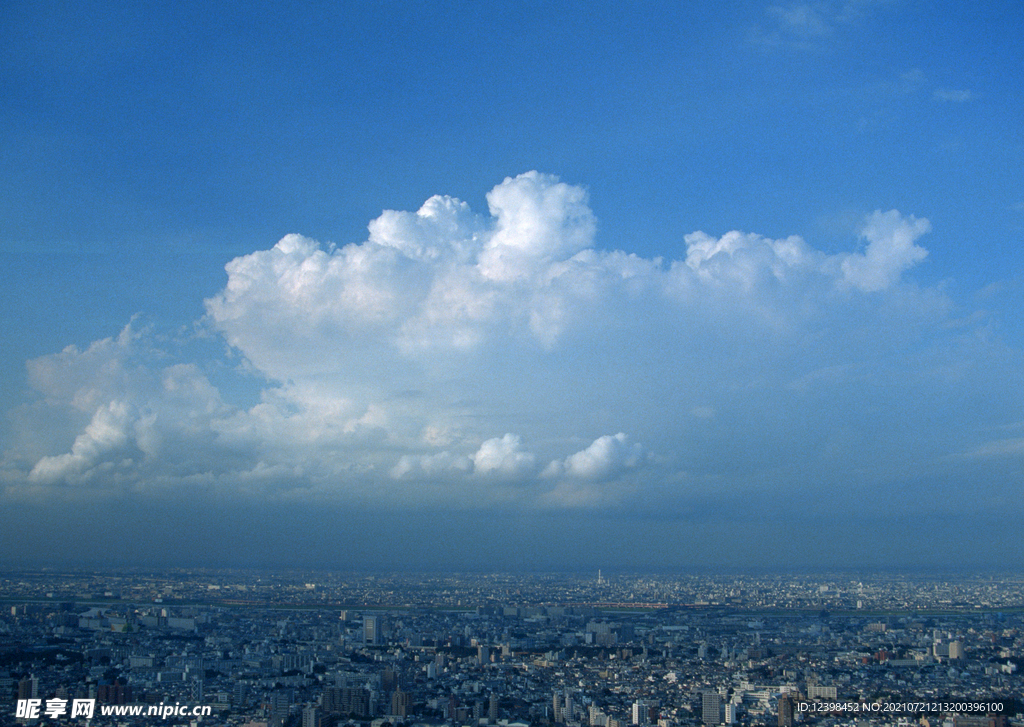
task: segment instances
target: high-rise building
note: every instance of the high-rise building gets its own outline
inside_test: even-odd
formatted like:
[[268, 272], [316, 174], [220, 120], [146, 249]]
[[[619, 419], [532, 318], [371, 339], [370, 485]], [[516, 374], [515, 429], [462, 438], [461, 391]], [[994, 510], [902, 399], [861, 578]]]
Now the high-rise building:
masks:
[[303, 708], [302, 721], [302, 727], [320, 727], [321, 723], [321, 717], [320, 710], [314, 706]]
[[378, 614], [364, 616], [363, 622], [364, 630], [364, 643], [368, 645], [378, 645], [383, 643], [382, 634], [382, 617]]
[[409, 694], [399, 688], [394, 691], [391, 700], [391, 708], [389, 714], [395, 716], [402, 717], [406, 717], [408, 713], [409, 701]]
[[496, 724], [498, 720], [498, 695], [492, 691], [489, 698], [488, 711], [488, 722], [491, 724]]
[[794, 716], [794, 700], [787, 694], [778, 697], [778, 727], [792, 727]]
[[30, 676], [22, 679], [18, 682], [18, 700], [39, 698], [39, 680], [34, 676]]
[[287, 720], [289, 714], [291, 701], [291, 694], [287, 691], [276, 691], [271, 693], [269, 701], [270, 712], [272, 718], [279, 719], [282, 723]]
[[722, 708], [721, 695], [715, 691], [705, 691], [702, 696], [702, 720], [705, 725], [715, 725], [720, 724], [722, 720], [721, 716]]

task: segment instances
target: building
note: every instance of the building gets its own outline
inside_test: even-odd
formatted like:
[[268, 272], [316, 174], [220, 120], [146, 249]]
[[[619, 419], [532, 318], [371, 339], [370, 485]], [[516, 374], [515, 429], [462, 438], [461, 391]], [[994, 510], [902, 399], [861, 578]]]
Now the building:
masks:
[[712, 691], [705, 691], [702, 696], [702, 720], [704, 724], [711, 725], [721, 724], [722, 720], [722, 705], [721, 696], [718, 692]]
[[794, 702], [792, 698], [788, 695], [781, 695], [778, 700], [778, 727], [792, 727], [794, 716]]
[[813, 685], [807, 686], [807, 698], [811, 700], [818, 699], [829, 701], [835, 701], [838, 697], [837, 689], [835, 686]]
[[303, 709], [302, 718], [302, 727], [321, 727], [321, 715], [320, 711], [317, 707], [311, 706]]
[[35, 699], [39, 698], [39, 680], [34, 676], [30, 676], [22, 679], [18, 682], [18, 700], [31, 699]]
[[383, 643], [382, 632], [382, 617], [378, 614], [364, 616], [363, 622], [364, 630], [364, 644], [371, 645], [379, 645]]
[[389, 715], [405, 718], [408, 714], [409, 710], [409, 694], [398, 688], [392, 694], [390, 709]]
[[322, 707], [325, 712], [337, 715], [353, 715], [357, 717], [370, 717], [370, 692], [364, 688], [354, 687], [344, 687], [334, 686], [324, 688], [322, 696]]

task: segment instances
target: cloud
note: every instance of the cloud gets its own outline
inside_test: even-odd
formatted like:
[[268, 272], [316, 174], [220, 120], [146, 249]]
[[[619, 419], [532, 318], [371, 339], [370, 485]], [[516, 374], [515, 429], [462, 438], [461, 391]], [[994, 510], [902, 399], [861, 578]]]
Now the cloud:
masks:
[[788, 6], [774, 6], [769, 8], [768, 12], [776, 21], [779, 28], [789, 35], [802, 38], [817, 38], [829, 36], [833, 33], [832, 21], [828, 19], [822, 9], [806, 4], [793, 4]]
[[936, 89], [933, 93], [933, 98], [940, 101], [959, 103], [964, 103], [973, 99], [973, 95], [970, 90], [962, 89]]
[[801, 51], [820, 51], [831, 47], [841, 37], [844, 30], [865, 19], [876, 6], [883, 4], [887, 0], [848, 0], [844, 2], [836, 2], [832, 0], [818, 0], [809, 3], [797, 2], [770, 5], [765, 8], [765, 21], [753, 27], [749, 34], [749, 40], [755, 45], [766, 49], [785, 48]]
[[644, 451], [643, 446], [637, 443], [629, 444], [627, 435], [621, 432], [615, 435], [605, 435], [598, 438], [588, 447], [571, 455], [563, 460], [552, 461], [544, 470], [543, 476], [552, 478], [561, 477], [590, 480], [608, 479], [617, 476], [627, 470], [636, 468], [643, 463]]
[[[127, 429], [131, 418], [124, 402], [113, 401], [98, 408], [90, 422], [75, 440], [70, 453], [44, 457], [34, 466], [29, 475], [29, 481], [51, 484], [61, 481], [79, 483], [95, 477], [97, 468], [103, 468], [108, 473], [118, 466], [116, 460], [130, 455], [129, 449], [130, 437]], [[125, 464], [132, 464], [129, 459]]]
[[[349, 369], [376, 352], [379, 376], [405, 378], [411, 366], [445, 355], [484, 348], [505, 337], [552, 349], [562, 337], [592, 328], [602, 315], [622, 316], [627, 300], [652, 297], [656, 300], [690, 294], [699, 289], [740, 288], [748, 298], [771, 284], [794, 285], [799, 277], [833, 277], [835, 265], [796, 236], [777, 241], [734, 230], [717, 239], [699, 231], [686, 236], [685, 266], [613, 251], [592, 248], [595, 223], [582, 189], [533, 172], [506, 180], [487, 195], [491, 217], [474, 216], [462, 201], [434, 196], [416, 213], [389, 211], [370, 224], [370, 236], [366, 243], [326, 248], [298, 235], [288, 235], [270, 250], [251, 253], [227, 264], [228, 285], [207, 303], [210, 322], [262, 372], [281, 381]], [[923, 257], [923, 248], [903, 245], [908, 233], [915, 238], [927, 230], [927, 220], [905, 220], [896, 211], [870, 216], [864, 234], [870, 243], [865, 254], [843, 262], [845, 281], [874, 290], [894, 284], [902, 271]]]
[[[669, 260], [596, 247], [596, 224], [583, 189], [534, 171], [499, 183], [488, 195], [485, 215], [454, 198], [434, 195], [416, 211], [386, 211], [370, 223], [367, 241], [340, 247], [294, 234], [228, 262], [226, 286], [206, 301], [205, 331], [229, 344], [231, 355], [191, 350], [153, 328], [131, 322], [120, 335], [29, 361], [29, 380], [38, 398], [14, 412], [18, 430], [0, 468], [8, 496], [44, 490], [52, 496], [170, 493], [274, 501], [337, 502], [348, 506], [574, 508], [630, 504], [661, 510], [713, 492], [745, 492], [756, 482], [775, 479], [791, 490], [839, 473], [892, 477], [893, 460], [935, 457], [934, 442], [954, 439], [937, 430], [946, 410], [941, 396], [909, 398], [923, 387], [952, 395], [970, 381], [977, 401], [999, 401], [997, 375], [982, 386], [970, 372], [996, 355], [965, 324], [953, 325], [954, 303], [942, 292], [904, 283], [904, 276], [928, 255], [918, 241], [930, 230], [929, 221], [892, 210], [865, 216], [862, 249], [827, 254], [796, 235], [775, 239], [737, 229], [718, 235], [679, 231], [680, 254]], [[959, 440], [946, 453], [963, 451], [971, 445]]]
[[485, 279], [507, 282], [544, 274], [549, 263], [565, 259], [592, 245], [596, 225], [587, 203], [586, 193], [580, 188], [557, 182], [552, 177], [532, 172], [510, 179], [495, 188], [486, 196], [490, 211], [495, 220], [494, 228], [478, 257], [477, 267]]
[[397, 479], [420, 477], [429, 477], [452, 472], [469, 472], [473, 465], [473, 460], [469, 457], [462, 455], [455, 455], [447, 451], [443, 451], [430, 455], [403, 455], [395, 466], [390, 471], [391, 476]]
[[627, 435], [621, 432], [615, 435], [604, 435], [593, 441], [591, 445], [563, 459], [552, 460], [541, 473], [542, 478], [554, 482], [554, 487], [540, 495], [538, 501], [543, 506], [551, 508], [593, 508], [623, 501], [635, 488], [635, 481], [625, 479], [625, 474], [633, 475], [647, 464], [648, 458], [643, 446], [638, 443], [630, 443]]
[[522, 450], [520, 436], [512, 434], [507, 434], [500, 438], [493, 438], [483, 442], [479, 449], [471, 458], [474, 464], [474, 472], [478, 474], [495, 474], [507, 477], [521, 476], [534, 468], [535, 456], [531, 453]]
[[985, 443], [968, 452], [956, 456], [966, 459], [980, 459], [1010, 457], [1019, 457], [1024, 455], [1024, 438], [1008, 438]]
[[389, 473], [397, 479], [405, 478], [446, 476], [455, 473], [487, 477], [499, 477], [507, 479], [521, 479], [531, 474], [534, 469], [535, 455], [522, 449], [521, 438], [513, 433], [485, 440], [473, 454], [459, 455], [445, 450], [431, 454], [417, 455], [403, 455]]
[[896, 282], [903, 271], [922, 261], [927, 255], [927, 250], [914, 244], [919, 237], [930, 231], [930, 223], [927, 219], [903, 218], [895, 209], [885, 213], [876, 211], [868, 219], [860, 234], [868, 243], [865, 251], [843, 257], [841, 264], [844, 281], [865, 292], [874, 292], [890, 287]]

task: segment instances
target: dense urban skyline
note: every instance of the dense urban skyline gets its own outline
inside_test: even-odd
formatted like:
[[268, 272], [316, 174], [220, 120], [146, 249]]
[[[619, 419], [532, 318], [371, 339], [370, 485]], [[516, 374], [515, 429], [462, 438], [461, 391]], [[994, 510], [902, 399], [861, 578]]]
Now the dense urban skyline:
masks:
[[[126, 715], [151, 716], [204, 714], [202, 723], [259, 727], [328, 727], [335, 725], [566, 725], [570, 727], [792, 726], [797, 723], [825, 727], [908, 724], [989, 727], [1021, 725], [1022, 578], [805, 577], [635, 576], [600, 577], [301, 573], [177, 569], [171, 572], [0, 572], [0, 634], [6, 670], [0, 670], [0, 688], [16, 696], [20, 716], [94, 710], [95, 725], [122, 724]], [[7, 714], [0, 713], [0, 724], [19, 724]]]
[[114, 8], [87, 2], [63, 9], [16, 1], [0, 21], [0, 127], [6, 141], [0, 167], [3, 350], [0, 354], [0, 557], [9, 565], [50, 563], [503, 570], [885, 568], [1021, 570], [1024, 547], [1019, 511], [1024, 457], [1021, 234], [1024, 229], [1020, 4], [830, 2], [603, 5], [583, 15], [572, 5], [239, 4]]

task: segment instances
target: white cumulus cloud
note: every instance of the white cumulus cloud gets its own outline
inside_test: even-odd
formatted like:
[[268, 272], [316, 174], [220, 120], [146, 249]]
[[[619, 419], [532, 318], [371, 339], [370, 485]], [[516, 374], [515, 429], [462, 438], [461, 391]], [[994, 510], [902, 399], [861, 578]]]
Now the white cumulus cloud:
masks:
[[565, 477], [592, 480], [605, 479], [616, 476], [627, 470], [636, 468], [644, 463], [644, 447], [638, 443], [630, 443], [626, 434], [620, 432], [615, 435], [605, 435], [598, 438], [588, 447], [571, 455], [563, 460], [554, 460], [545, 469], [543, 474], [547, 477]]
[[[927, 220], [888, 210], [864, 217], [863, 249], [827, 254], [797, 235], [776, 239], [736, 230], [717, 235], [679, 230], [680, 254], [671, 260], [600, 248], [585, 189], [533, 171], [501, 182], [489, 194], [484, 215], [454, 197], [432, 196], [416, 211], [386, 211], [370, 223], [366, 241], [338, 246], [294, 234], [228, 262], [226, 286], [206, 301], [205, 329], [230, 344], [231, 356], [196, 358], [174, 348], [161, 336], [133, 323], [118, 336], [29, 361], [29, 381], [38, 397], [16, 413], [22, 433], [3, 457], [6, 487], [190, 489], [248, 497], [302, 498], [409, 506], [457, 502], [459, 506], [598, 507], [656, 492], [669, 500], [686, 495], [684, 487], [742, 488], [783, 459], [809, 480], [837, 470], [861, 472], [894, 460], [887, 425], [908, 433], [928, 431], [937, 414], [928, 400], [903, 401], [904, 391], [924, 380], [955, 390], [985, 353], [965, 349], [944, 294], [900, 282], [928, 254], [918, 241], [931, 228]], [[871, 419], [877, 411], [892, 412], [881, 427]]]
[[849, 254], [842, 259], [841, 267], [845, 281], [864, 292], [874, 292], [890, 287], [897, 281], [903, 271], [922, 261], [927, 255], [927, 250], [915, 244], [916, 240], [931, 229], [929, 220], [912, 217], [904, 218], [895, 209], [885, 213], [877, 211], [870, 216], [860, 235], [869, 242], [863, 253]]
[[533, 469], [535, 461], [535, 455], [523, 449], [520, 436], [513, 434], [506, 434], [500, 438], [493, 438], [483, 442], [477, 451], [471, 458], [474, 464], [474, 472], [478, 474], [488, 474], [492, 473], [508, 477], [520, 476], [529, 472]]

